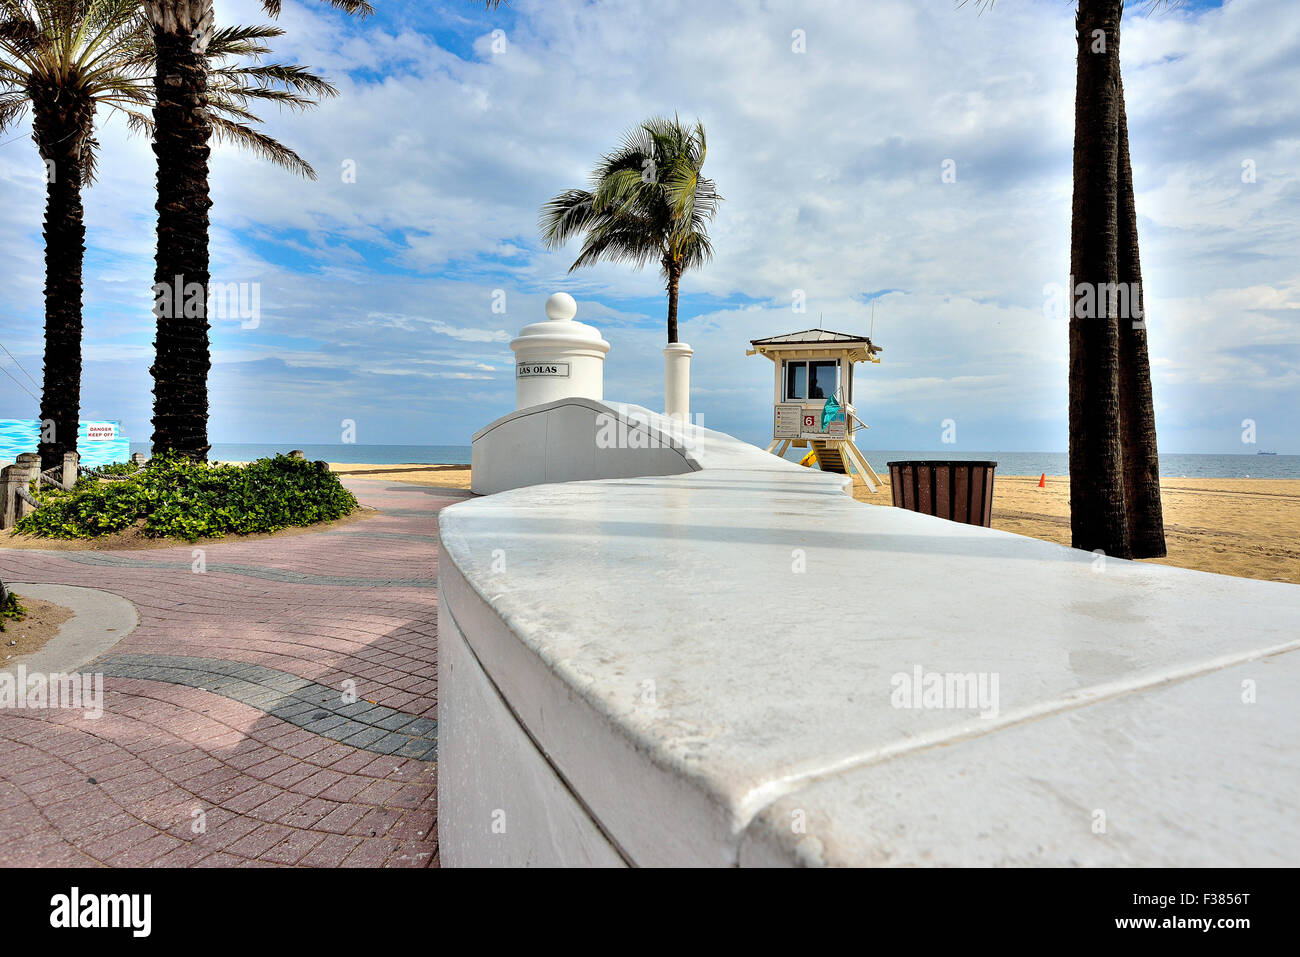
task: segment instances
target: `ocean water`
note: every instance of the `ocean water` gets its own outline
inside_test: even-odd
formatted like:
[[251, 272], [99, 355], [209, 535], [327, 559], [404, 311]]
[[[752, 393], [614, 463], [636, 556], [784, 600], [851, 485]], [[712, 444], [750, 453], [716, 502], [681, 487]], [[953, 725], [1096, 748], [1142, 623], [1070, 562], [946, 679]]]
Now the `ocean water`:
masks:
[[[404, 464], [416, 463], [439, 464], [471, 464], [471, 446], [333, 444], [329, 445], [291, 444], [229, 444], [215, 443], [208, 457], [214, 461], [249, 461], [301, 449], [308, 460], [322, 460], [335, 463]], [[150, 450], [147, 443], [131, 443], [131, 451], [149, 454]]]
[[[472, 459], [470, 446], [363, 445], [215, 444], [209, 458], [218, 461], [247, 461], [300, 447], [308, 459], [342, 463], [404, 464], [469, 464]], [[1162, 454], [1160, 458], [1161, 474], [1165, 477], [1300, 478], [1300, 455], [1210, 454]], [[890, 460], [926, 459], [990, 460], [998, 463], [997, 475], [1065, 475], [1068, 470], [1068, 455], [1063, 452], [1017, 452], [934, 450], [885, 450], [863, 449], [867, 459], [877, 472], [884, 475]], [[785, 457], [796, 461], [804, 454], [802, 450], [791, 450]], [[149, 453], [147, 444], [132, 443], [131, 450]]]
[[[1166, 478], [1191, 477], [1300, 479], [1300, 455], [1214, 454], [1183, 454], [1172, 453], [1159, 455], [1161, 477]], [[1017, 452], [934, 450], [884, 450], [862, 449], [867, 459], [876, 472], [885, 477], [889, 461], [911, 459], [983, 460], [997, 462], [996, 475], [1068, 475], [1068, 454], [1064, 452]], [[791, 450], [785, 457], [797, 460], [805, 454], [805, 450]]]

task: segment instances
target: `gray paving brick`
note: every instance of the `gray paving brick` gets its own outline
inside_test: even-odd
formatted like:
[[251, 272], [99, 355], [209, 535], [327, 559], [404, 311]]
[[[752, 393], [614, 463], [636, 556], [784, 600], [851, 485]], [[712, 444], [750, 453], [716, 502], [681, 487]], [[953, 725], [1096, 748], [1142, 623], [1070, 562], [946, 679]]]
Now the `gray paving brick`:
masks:
[[411, 715], [389, 709], [384, 709], [389, 713], [380, 720], [371, 720], [367, 722], [389, 731], [396, 731], [401, 730], [416, 720], [416, 716]]
[[305, 714], [315, 710], [315, 706], [308, 702], [304, 702], [296, 699], [289, 699], [275, 706], [271, 713], [278, 717], [284, 719]]
[[419, 717], [412, 722], [403, 729], [405, 733], [415, 736], [428, 737], [435, 737], [437, 730], [437, 722], [431, 719]]
[[351, 727], [347, 719], [336, 715], [331, 714], [326, 717], [316, 719], [302, 726], [304, 730], [341, 740], [342, 738], [329, 733], [340, 727]]
[[260, 682], [283, 692], [294, 692], [314, 684], [308, 680], [284, 673], [274, 675]]
[[400, 749], [409, 744], [413, 739], [406, 735], [393, 732], [388, 732], [368, 746], [368, 749], [386, 755], [397, 753]]
[[[395, 756], [409, 757], [421, 760], [434, 760], [436, 756], [436, 746], [429, 744], [426, 739], [418, 739], [412, 738], [408, 743], [394, 752]], [[433, 755], [431, 757], [425, 755]]]
[[184, 685], [203, 689], [245, 703], [314, 734], [377, 753], [431, 760], [436, 759], [436, 722], [361, 699], [344, 705], [341, 691], [288, 673], [259, 665], [196, 657], [122, 653], [106, 655], [87, 666], [87, 671], [99, 671], [107, 676], [130, 677]]
[[371, 702], [362, 699], [352, 703], [341, 705], [333, 709], [336, 713], [348, 718], [356, 720], [364, 720], [364, 716], [380, 707]]
[[345, 738], [340, 739], [343, 743], [360, 748], [364, 748], [385, 736], [386, 732], [382, 729], [367, 726], [363, 726], [353, 734]]

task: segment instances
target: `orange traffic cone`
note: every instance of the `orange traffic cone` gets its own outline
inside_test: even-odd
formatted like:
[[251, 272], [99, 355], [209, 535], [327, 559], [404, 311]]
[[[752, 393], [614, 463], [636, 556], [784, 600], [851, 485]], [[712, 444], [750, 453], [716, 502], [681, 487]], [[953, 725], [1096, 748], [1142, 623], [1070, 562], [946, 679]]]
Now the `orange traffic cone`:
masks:
[[1042, 473], [1038, 487], [1041, 488], [1045, 488], [1045, 473]]

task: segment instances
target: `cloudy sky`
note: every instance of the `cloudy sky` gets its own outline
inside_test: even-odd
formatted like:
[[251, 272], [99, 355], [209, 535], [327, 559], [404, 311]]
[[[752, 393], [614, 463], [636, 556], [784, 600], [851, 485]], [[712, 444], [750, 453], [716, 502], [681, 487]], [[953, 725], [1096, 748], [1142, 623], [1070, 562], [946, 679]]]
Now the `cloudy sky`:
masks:
[[[703, 120], [710, 140], [706, 169], [726, 199], [712, 229], [716, 261], [683, 279], [681, 338], [695, 347], [693, 409], [706, 424], [760, 442], [770, 428], [771, 364], [744, 354], [749, 339], [815, 326], [851, 332], [874, 331], [884, 361], [860, 375], [856, 404], [872, 428], [866, 448], [936, 449], [943, 420], [954, 419], [961, 450], [1065, 450], [1067, 324], [1045, 308], [1045, 287], [1067, 282], [1074, 66], [1073, 5], [1065, 0], [1000, 0], [985, 14], [948, 0], [518, 1], [491, 13], [459, 0], [376, 0], [379, 16], [355, 22], [319, 4], [288, 0], [278, 54], [326, 72], [342, 94], [310, 114], [267, 115], [269, 129], [315, 164], [320, 179], [310, 183], [224, 147], [213, 155], [213, 280], [260, 284], [260, 322], [214, 322], [211, 437], [216, 442], [337, 443], [346, 418], [362, 444], [467, 444], [473, 431], [514, 406], [510, 337], [540, 316], [546, 295], [564, 289], [613, 345], [606, 367], [606, 397], [661, 408], [665, 302], [658, 274], [611, 264], [569, 275], [576, 247], [544, 252], [537, 239], [537, 209], [550, 195], [584, 183], [592, 162], [634, 124], [656, 113]], [[1161, 449], [1170, 452], [1300, 451], [1300, 23], [1293, 0], [1196, 0], [1173, 12], [1126, 15], [1122, 44]], [[149, 438], [154, 167], [148, 145], [101, 115], [102, 179], [87, 195], [84, 418], [120, 419], [134, 440]], [[0, 140], [0, 341], [40, 380], [43, 171], [25, 128]], [[37, 404], [8, 377], [0, 375], [0, 417], [36, 417]], [[219, 23], [263, 21], [254, 2], [217, 0]], [[1242, 420], [1256, 421], [1259, 446], [1242, 446]], [[27, 381], [2, 352], [0, 366]]]

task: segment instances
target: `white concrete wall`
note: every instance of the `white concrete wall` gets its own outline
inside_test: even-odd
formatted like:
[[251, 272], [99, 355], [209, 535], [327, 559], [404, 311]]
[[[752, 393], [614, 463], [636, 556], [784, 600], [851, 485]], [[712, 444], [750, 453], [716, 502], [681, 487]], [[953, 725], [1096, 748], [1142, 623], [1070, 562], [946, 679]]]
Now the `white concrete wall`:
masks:
[[[460, 624], [440, 653], [441, 739], [440, 834], [457, 863], [612, 862], [602, 847], [637, 865], [880, 864], [1260, 864], [1300, 858], [1300, 587], [1109, 559], [1020, 536], [853, 501], [841, 493], [844, 479], [759, 458], [724, 443], [708, 467], [677, 475], [539, 485], [451, 506], [441, 512], [440, 610]], [[997, 709], [986, 717], [967, 707], [896, 707], [895, 677], [914, 670], [998, 677]], [[522, 817], [525, 834], [491, 844], [478, 824], [512, 787], [546, 812]], [[460, 635], [503, 702], [493, 720], [455, 713], [493, 710], [460, 686]], [[458, 793], [476, 762], [482, 781]], [[456, 721], [495, 731], [458, 734]]]
[[442, 601], [439, 616], [439, 675], [441, 680], [439, 707], [439, 850], [442, 866], [625, 866], [622, 859], [528, 737], [476, 661]]
[[708, 467], [731, 467], [787, 470], [800, 468], [723, 433], [673, 421], [664, 415], [638, 406], [571, 397], [511, 412], [482, 429], [472, 437], [472, 490], [479, 494], [490, 494], [534, 484], [598, 479], [680, 474]]

